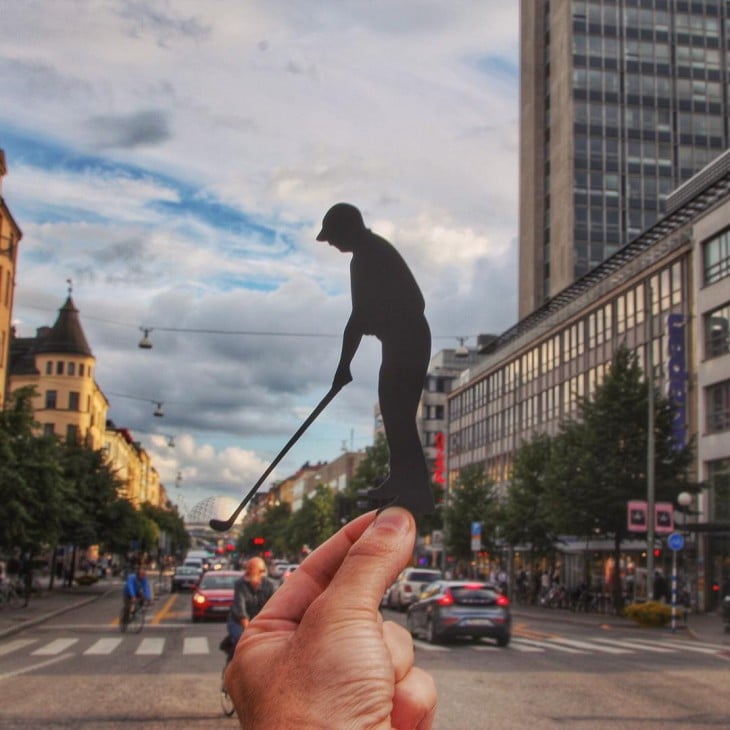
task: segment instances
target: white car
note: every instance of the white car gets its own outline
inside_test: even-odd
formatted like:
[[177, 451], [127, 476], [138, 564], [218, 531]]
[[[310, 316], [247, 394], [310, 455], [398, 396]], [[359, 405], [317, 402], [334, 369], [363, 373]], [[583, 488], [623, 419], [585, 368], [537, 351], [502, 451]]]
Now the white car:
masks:
[[421, 592], [426, 586], [442, 577], [441, 571], [437, 570], [417, 568], [406, 568], [398, 577], [389, 590], [387, 600], [388, 607], [400, 610], [404, 610], [411, 604], [418, 600]]
[[289, 564], [287, 560], [276, 559], [271, 562], [269, 566], [269, 576], [276, 579], [281, 578], [284, 570]]

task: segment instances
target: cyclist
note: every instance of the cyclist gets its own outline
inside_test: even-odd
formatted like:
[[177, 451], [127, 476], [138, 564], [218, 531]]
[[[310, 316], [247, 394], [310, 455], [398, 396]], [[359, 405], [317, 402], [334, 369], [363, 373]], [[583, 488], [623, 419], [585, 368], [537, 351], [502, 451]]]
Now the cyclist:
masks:
[[151, 602], [151, 590], [146, 577], [146, 570], [144, 566], [140, 564], [137, 568], [135, 572], [130, 573], [125, 583], [123, 593], [124, 609], [123, 620], [126, 624], [129, 620], [131, 607], [139, 601], [143, 604]]

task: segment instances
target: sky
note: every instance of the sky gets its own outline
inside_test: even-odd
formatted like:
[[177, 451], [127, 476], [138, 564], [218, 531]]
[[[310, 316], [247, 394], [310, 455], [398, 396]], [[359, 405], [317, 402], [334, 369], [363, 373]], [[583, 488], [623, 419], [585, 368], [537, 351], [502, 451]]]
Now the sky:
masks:
[[[436, 351], [476, 342], [477, 333], [500, 333], [517, 322], [518, 3], [501, 0], [343, 0], [337, 2], [149, 0], [0, 0], [4, 42], [0, 46], [0, 143], [8, 163], [1, 194], [23, 232], [16, 275], [14, 322], [20, 337], [54, 322], [70, 288], [96, 362], [96, 380], [110, 402], [109, 419], [130, 430], [149, 452], [171, 499], [185, 512], [208, 496], [242, 497], [328, 389], [338, 361], [342, 332], [350, 312], [349, 256], [315, 239], [325, 211], [342, 200], [359, 206], [368, 227], [393, 243], [409, 264], [423, 292]], [[333, 461], [346, 448], [362, 449], [372, 444], [380, 351], [375, 338], [365, 338], [352, 365], [353, 379], [278, 466], [270, 481], [293, 474], [304, 462]], [[143, 327], [148, 329], [153, 349], [138, 349]], [[152, 415], [161, 402], [165, 417]]]

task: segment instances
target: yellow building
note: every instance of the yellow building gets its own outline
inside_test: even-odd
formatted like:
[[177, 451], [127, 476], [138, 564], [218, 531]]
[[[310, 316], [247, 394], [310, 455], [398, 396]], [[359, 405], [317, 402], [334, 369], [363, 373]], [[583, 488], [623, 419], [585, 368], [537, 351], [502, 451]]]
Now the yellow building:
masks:
[[22, 232], [9, 211], [2, 196], [2, 180], [7, 171], [4, 152], [0, 148], [0, 408], [4, 406], [5, 394], [8, 384], [12, 315], [13, 307], [15, 274], [17, 261], [18, 244], [22, 237]]
[[79, 439], [95, 450], [103, 447], [108, 401], [94, 379], [95, 358], [88, 344], [79, 320], [78, 312], [69, 293], [53, 327], [39, 327], [35, 338], [14, 338], [11, 344], [9, 390], [13, 392], [23, 387], [34, 386], [35, 393], [32, 403], [35, 417], [44, 434], [55, 434], [65, 439]]

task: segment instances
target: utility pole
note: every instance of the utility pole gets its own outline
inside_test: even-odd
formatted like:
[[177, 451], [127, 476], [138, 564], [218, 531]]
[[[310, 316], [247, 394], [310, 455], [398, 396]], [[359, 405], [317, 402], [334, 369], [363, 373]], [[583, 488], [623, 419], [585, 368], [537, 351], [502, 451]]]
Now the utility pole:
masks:
[[648, 327], [647, 355], [646, 359], [648, 392], [647, 397], [648, 406], [647, 423], [647, 513], [647, 600], [652, 601], [654, 597], [654, 554], [655, 532], [655, 452], [654, 415], [654, 375], [653, 352], [653, 291], [650, 283], [646, 287], [648, 300], [647, 305]]

